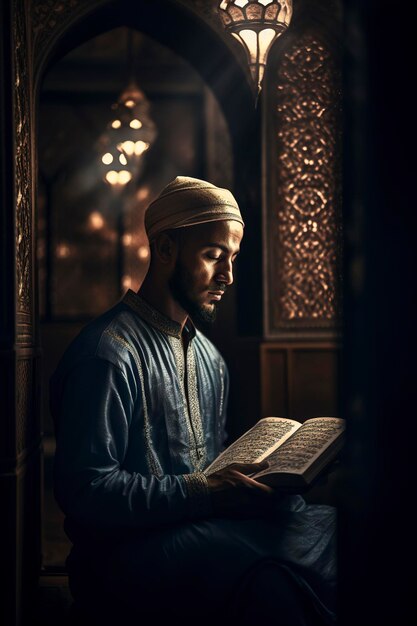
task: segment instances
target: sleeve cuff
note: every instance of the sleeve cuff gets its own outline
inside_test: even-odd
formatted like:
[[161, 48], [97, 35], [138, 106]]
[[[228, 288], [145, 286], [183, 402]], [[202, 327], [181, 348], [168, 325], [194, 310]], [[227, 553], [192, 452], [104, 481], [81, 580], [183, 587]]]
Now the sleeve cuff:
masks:
[[183, 474], [182, 477], [184, 480], [189, 500], [191, 514], [200, 517], [208, 516], [212, 513], [211, 500], [207, 478], [203, 472], [197, 472], [189, 474]]

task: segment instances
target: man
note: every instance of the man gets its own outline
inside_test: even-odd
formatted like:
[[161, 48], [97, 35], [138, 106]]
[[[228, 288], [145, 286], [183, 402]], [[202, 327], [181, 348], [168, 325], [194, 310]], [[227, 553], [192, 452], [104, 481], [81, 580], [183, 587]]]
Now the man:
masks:
[[300, 497], [283, 497], [249, 477], [261, 464], [233, 465], [207, 477], [203, 470], [218, 454], [224, 445], [228, 381], [226, 365], [214, 345], [193, 325], [193, 321], [212, 321], [224, 292], [233, 280], [233, 264], [239, 252], [244, 226], [238, 205], [230, 192], [194, 178], [176, 177], [147, 209], [145, 224], [151, 247], [151, 266], [138, 294], [129, 291], [118, 305], [88, 325], [68, 349], [51, 383], [51, 407], [57, 430], [55, 473], [55, 495], [66, 516], [66, 530], [74, 546], [68, 561], [71, 588], [75, 599], [93, 614], [98, 612], [128, 623], [139, 623], [145, 617], [176, 617], [185, 623], [239, 620], [239, 624], [252, 623], [254, 619], [275, 617], [284, 626], [332, 622], [335, 574], [333, 550], [334, 518], [330, 507], [308, 507]]

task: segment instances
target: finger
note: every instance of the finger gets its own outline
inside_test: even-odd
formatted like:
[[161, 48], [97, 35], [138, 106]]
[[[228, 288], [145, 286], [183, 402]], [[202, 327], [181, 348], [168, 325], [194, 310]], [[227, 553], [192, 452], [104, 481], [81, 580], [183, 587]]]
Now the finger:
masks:
[[258, 491], [261, 491], [269, 495], [275, 494], [275, 490], [269, 486], [262, 483], [258, 482], [252, 478], [236, 470], [236, 475], [241, 477], [240, 481], [249, 487]]

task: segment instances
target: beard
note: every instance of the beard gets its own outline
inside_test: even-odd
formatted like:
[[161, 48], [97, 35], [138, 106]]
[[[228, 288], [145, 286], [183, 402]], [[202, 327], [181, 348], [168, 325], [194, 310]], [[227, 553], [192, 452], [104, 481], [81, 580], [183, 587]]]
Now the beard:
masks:
[[192, 289], [194, 278], [190, 273], [178, 259], [173, 273], [169, 281], [169, 285], [173, 296], [180, 305], [190, 316], [195, 323], [212, 323], [216, 320], [217, 309], [216, 302], [209, 307], [198, 303], [195, 295], [193, 295]]

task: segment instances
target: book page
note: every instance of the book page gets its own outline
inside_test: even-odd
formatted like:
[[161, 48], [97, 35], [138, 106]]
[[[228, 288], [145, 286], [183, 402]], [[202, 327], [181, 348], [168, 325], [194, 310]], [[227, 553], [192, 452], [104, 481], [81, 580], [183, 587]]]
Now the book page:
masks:
[[284, 472], [301, 473], [314, 462], [317, 457], [339, 436], [344, 429], [344, 420], [337, 418], [315, 418], [305, 422], [301, 428], [282, 446], [274, 451], [268, 458], [270, 465], [268, 469], [258, 473], [255, 478], [264, 474], [272, 472]]
[[207, 475], [235, 462], [244, 463], [260, 462], [274, 450], [290, 437], [293, 432], [300, 428], [301, 424], [293, 420], [282, 418], [267, 417], [260, 420], [248, 431], [226, 449], [204, 472]]

